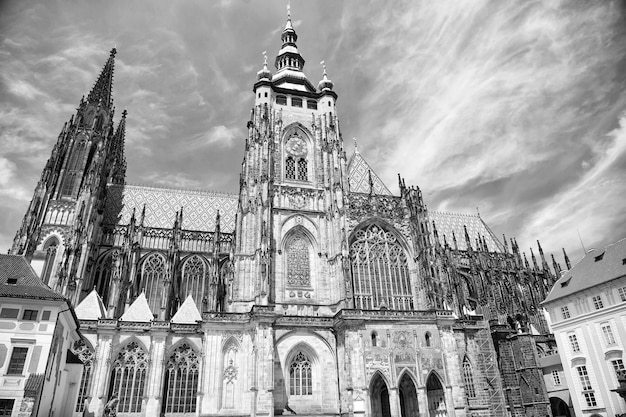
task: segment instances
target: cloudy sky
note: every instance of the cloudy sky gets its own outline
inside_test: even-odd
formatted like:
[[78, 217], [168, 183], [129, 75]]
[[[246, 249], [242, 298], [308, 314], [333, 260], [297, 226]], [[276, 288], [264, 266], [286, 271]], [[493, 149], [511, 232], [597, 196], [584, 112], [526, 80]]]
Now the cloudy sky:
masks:
[[[397, 172], [422, 189], [430, 209], [480, 214], [497, 235], [515, 236], [525, 252], [538, 238], [547, 252], [559, 253], [564, 246], [575, 260], [582, 255], [578, 232], [587, 248], [603, 246], [626, 235], [626, 38], [623, 6], [619, 1], [410, 1], [291, 1], [292, 15], [308, 77], [315, 85], [321, 77], [320, 60], [325, 60], [339, 98], [338, 111], [348, 154], [352, 154], [352, 137], [357, 137], [359, 150], [393, 191], [397, 192]], [[64, 122], [70, 118], [82, 95], [88, 93], [112, 47], [117, 46], [114, 98], [119, 119], [122, 109], [127, 107], [127, 180], [131, 183], [236, 192], [248, 117], [253, 101], [252, 86], [266, 49], [271, 63], [280, 46], [280, 32], [285, 23], [286, 1], [224, 0], [220, 1], [118, 1], [96, 2], [7, 0], [0, 2], [0, 250], [8, 249], [31, 197], [34, 186]]]

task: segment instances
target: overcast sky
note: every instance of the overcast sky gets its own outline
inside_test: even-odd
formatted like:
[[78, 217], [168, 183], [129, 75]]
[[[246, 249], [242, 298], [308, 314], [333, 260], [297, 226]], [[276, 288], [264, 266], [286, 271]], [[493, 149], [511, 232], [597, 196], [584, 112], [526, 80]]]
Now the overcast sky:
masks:
[[[304, 71], [315, 86], [321, 77], [320, 61], [324, 59], [339, 96], [338, 113], [348, 155], [352, 154], [354, 136], [361, 152], [393, 192], [397, 193], [397, 172], [422, 189], [429, 209], [473, 214], [478, 206], [481, 216], [498, 236], [516, 237], [525, 252], [539, 238], [546, 252], [554, 252], [562, 265], [561, 246], [576, 260], [582, 255], [578, 231], [587, 249], [606, 245], [625, 236], [626, 212], [626, 43], [624, 13], [620, 1], [375, 1], [291, 1], [291, 8], [299, 49], [307, 62]], [[131, 1], [84, 2], [49, 0], [40, 2], [17, 0], [0, 2], [0, 250], [8, 249], [26, 209], [39, 175], [62, 127], [93, 84], [113, 45], [117, 47], [114, 92], [117, 122], [124, 107], [128, 109], [126, 152], [129, 183], [237, 192], [247, 122], [253, 102], [252, 86], [267, 49], [271, 63], [280, 47], [280, 34], [286, 18], [286, 1]]]

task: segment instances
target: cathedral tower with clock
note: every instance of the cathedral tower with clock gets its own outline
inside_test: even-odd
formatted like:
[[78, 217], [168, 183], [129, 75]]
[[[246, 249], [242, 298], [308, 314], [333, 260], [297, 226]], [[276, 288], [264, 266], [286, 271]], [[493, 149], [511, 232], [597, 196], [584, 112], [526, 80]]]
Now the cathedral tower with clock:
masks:
[[[27, 257], [46, 283], [73, 301], [83, 337], [72, 351], [85, 364], [82, 376], [67, 393], [78, 417], [86, 407], [100, 416], [110, 396], [119, 397], [118, 416], [272, 416], [278, 414], [316, 416], [526, 416], [551, 414], [536, 355], [538, 335], [548, 330], [538, 305], [555, 279], [540, 248], [540, 263], [533, 254], [531, 266], [515, 242], [499, 241], [479, 216], [429, 212], [418, 189], [399, 179], [399, 195], [394, 195], [357, 150], [348, 159], [339, 125], [336, 91], [325, 70], [317, 86], [304, 73], [305, 62], [297, 47], [298, 38], [289, 15], [272, 73], [266, 60], [253, 85], [254, 103], [247, 129], [238, 195], [131, 185], [125, 179], [124, 143], [126, 111], [115, 129], [113, 123], [112, 83], [115, 49], [91, 92], [62, 130], [11, 251]], [[550, 349], [551, 338], [546, 336], [541, 341]]]

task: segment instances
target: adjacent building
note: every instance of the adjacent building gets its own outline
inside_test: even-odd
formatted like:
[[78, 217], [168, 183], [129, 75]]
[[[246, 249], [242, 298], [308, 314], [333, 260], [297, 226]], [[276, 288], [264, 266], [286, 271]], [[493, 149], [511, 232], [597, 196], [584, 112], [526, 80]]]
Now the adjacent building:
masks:
[[82, 372], [83, 365], [69, 349], [79, 340], [78, 321], [66, 299], [53, 291], [43, 283], [24, 257], [12, 255], [0, 255], [0, 415], [24, 417], [37, 416], [72, 416], [72, 404], [67, 403], [68, 398], [75, 398]]
[[601, 416], [610, 417], [626, 413], [626, 401], [613, 391], [619, 387], [618, 377], [625, 371], [626, 317], [626, 238], [601, 249], [595, 249], [588, 251], [582, 260], [575, 265], [557, 281], [549, 295], [543, 303], [548, 312], [564, 370], [565, 383], [569, 389], [576, 416]]

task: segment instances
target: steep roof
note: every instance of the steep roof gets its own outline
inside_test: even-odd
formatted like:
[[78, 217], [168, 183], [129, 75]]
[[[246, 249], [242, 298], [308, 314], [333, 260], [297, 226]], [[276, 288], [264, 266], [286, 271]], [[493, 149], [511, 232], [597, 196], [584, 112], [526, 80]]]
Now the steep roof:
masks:
[[359, 193], [370, 193], [370, 187], [374, 194], [381, 195], [393, 195], [386, 186], [359, 152], [356, 148], [348, 163], [348, 172], [350, 192]]
[[456, 239], [458, 250], [468, 250], [465, 237], [464, 226], [466, 226], [472, 248], [477, 249], [475, 242], [479, 237], [485, 239], [488, 249], [493, 252], [504, 252], [504, 247], [494, 234], [489, 228], [479, 215], [460, 214], [443, 212], [429, 211], [428, 216], [430, 220], [431, 234], [433, 233], [432, 226], [434, 220], [440, 240], [442, 244], [444, 235], [448, 244], [453, 248], [453, 232]]
[[542, 303], [547, 303], [599, 285], [618, 278], [626, 276], [626, 239], [622, 239], [601, 249], [593, 249], [588, 251], [583, 258], [561, 277], [555, 284], [547, 297]]
[[147, 302], [146, 295], [142, 292], [129, 307], [128, 309], [120, 318], [121, 321], [139, 322], [151, 322], [154, 317]]
[[199, 321], [202, 321], [202, 317], [190, 293], [171, 320], [173, 323], [184, 324], [194, 324]]
[[75, 309], [75, 312], [78, 318], [84, 320], [97, 320], [106, 317], [106, 310], [103, 303], [101, 298], [98, 294], [96, 290], [94, 289], [83, 299]]
[[[31, 299], [41, 299], [62, 301], [64, 298], [55, 292], [42, 282], [28, 262], [23, 256], [0, 254], [0, 296], [7, 297]], [[14, 284], [9, 282], [12, 282], [16, 280]]]
[[220, 223], [221, 231], [227, 233], [233, 232], [235, 228], [235, 219], [238, 202], [238, 196], [233, 194], [219, 193], [206, 191], [162, 188], [146, 186], [128, 185], [109, 185], [104, 217], [105, 224], [117, 224], [124, 225], [129, 224], [134, 207], [137, 223], [145, 203], [146, 208], [144, 226], [149, 227], [169, 229], [173, 227], [176, 212], [183, 208], [183, 216], [182, 229], [186, 230], [207, 231], [214, 231], [217, 209], [220, 213]]

